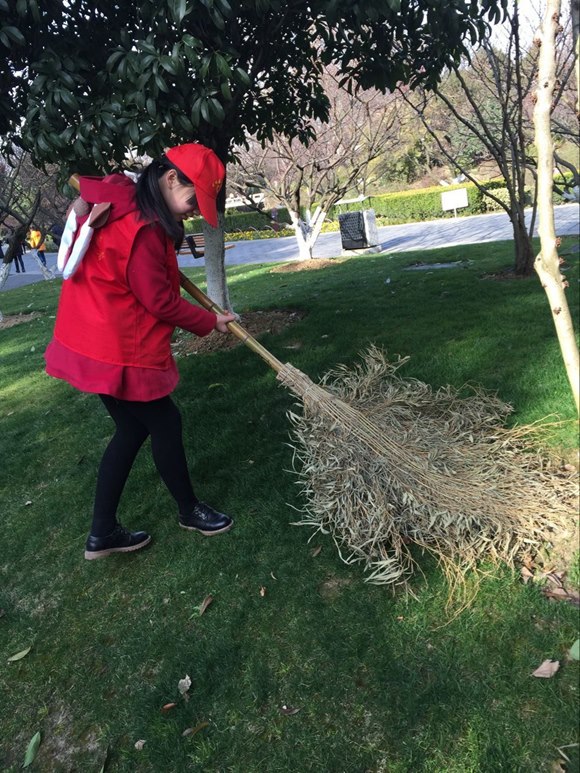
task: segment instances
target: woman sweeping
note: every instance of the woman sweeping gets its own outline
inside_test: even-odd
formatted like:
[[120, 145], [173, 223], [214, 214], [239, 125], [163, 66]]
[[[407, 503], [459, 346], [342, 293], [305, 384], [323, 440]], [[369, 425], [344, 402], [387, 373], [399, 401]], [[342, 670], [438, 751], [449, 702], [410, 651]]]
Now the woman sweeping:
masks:
[[180, 379], [170, 348], [171, 335], [177, 326], [203, 337], [215, 329], [224, 334], [233, 314], [214, 314], [191, 304], [181, 297], [175, 246], [183, 240], [183, 219], [199, 212], [212, 227], [217, 225], [216, 199], [224, 180], [224, 166], [212, 150], [196, 143], [174, 147], [144, 170], [136, 184], [124, 175], [80, 179], [81, 200], [90, 204], [110, 203], [106, 224], [95, 230], [86, 253], [71, 277], [63, 282], [54, 333], [45, 355], [47, 372], [82, 391], [98, 394], [117, 427], [104, 453], [98, 472], [92, 524], [85, 548], [85, 559], [96, 559], [113, 553], [139, 550], [152, 540], [146, 532], [126, 530], [117, 520], [117, 508], [125, 484], [139, 449], [150, 435], [154, 462], [178, 509], [178, 525], [210, 537], [230, 530], [233, 519], [198, 500], [193, 490], [183, 446], [181, 414], [170, 396]]

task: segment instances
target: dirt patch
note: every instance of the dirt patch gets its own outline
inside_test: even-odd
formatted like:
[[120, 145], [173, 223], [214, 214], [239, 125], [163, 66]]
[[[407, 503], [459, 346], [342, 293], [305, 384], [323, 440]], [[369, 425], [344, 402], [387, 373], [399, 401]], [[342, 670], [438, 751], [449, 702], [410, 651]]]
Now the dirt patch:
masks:
[[322, 269], [342, 263], [350, 259], [351, 258], [347, 256], [342, 258], [326, 259], [314, 259], [302, 261], [293, 261], [281, 264], [271, 269], [269, 273], [287, 273], [301, 271], [315, 270]]
[[[305, 312], [298, 310], [282, 310], [249, 312], [242, 314], [239, 321], [246, 331], [256, 338], [267, 333], [278, 334], [295, 322], [299, 321], [305, 316]], [[172, 345], [174, 353], [178, 356], [208, 353], [230, 349], [242, 344], [240, 340], [233, 335], [214, 332], [207, 336], [202, 338], [190, 335], [183, 335]]]
[[30, 321], [42, 316], [41, 312], [33, 312], [27, 314], [9, 315], [5, 316], [0, 322], [0, 330], [10, 328]]
[[353, 581], [348, 578], [331, 577], [318, 585], [318, 591], [325, 600], [334, 600], [339, 596], [343, 588], [349, 585]]

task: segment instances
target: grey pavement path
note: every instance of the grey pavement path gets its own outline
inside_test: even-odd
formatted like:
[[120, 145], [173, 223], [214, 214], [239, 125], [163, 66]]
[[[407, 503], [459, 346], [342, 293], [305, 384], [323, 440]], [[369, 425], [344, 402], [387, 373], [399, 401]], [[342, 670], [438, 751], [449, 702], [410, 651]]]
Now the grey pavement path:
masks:
[[[506, 240], [514, 238], [508, 216], [504, 212], [490, 214], [382, 227], [378, 228], [380, 241], [379, 251], [386, 256], [390, 253], [443, 247], [457, 245]], [[226, 265], [292, 261], [298, 257], [295, 237], [277, 238], [235, 242], [235, 248], [226, 251]], [[578, 203], [559, 206], [555, 208], [556, 231], [559, 236], [579, 234], [580, 230], [579, 211]], [[8, 290], [42, 280], [42, 275], [32, 255], [28, 252], [24, 257], [26, 274], [18, 274], [12, 269], [4, 288]], [[340, 233], [321, 234], [314, 249], [315, 257], [322, 258], [336, 257], [342, 253]], [[182, 267], [204, 265], [204, 260], [180, 255], [179, 263]], [[48, 267], [54, 267], [57, 255], [49, 253], [47, 257]]]

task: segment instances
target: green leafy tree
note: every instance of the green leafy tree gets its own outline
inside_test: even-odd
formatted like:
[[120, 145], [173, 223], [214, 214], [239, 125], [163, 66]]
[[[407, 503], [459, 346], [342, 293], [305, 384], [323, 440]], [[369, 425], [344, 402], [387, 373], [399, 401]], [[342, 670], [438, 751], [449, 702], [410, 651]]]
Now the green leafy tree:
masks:
[[[294, 0], [129, 0], [114, 4], [99, 0], [0, 0], [0, 136], [29, 150], [37, 164], [58, 163], [63, 170], [97, 173], [123, 166], [128, 148], [154, 157], [174, 143], [198, 140], [211, 147], [227, 162], [233, 144], [243, 144], [248, 135], [265, 141], [277, 133], [306, 142], [312, 134], [311, 121], [328, 119], [328, 100], [320, 83], [323, 64], [336, 64], [346, 87], [392, 89], [399, 82], [434, 87], [444, 68], [458, 65], [468, 40], [472, 45], [486, 34], [488, 21], [498, 20], [507, 0], [487, 0], [477, 3], [460, 0], [330, 0], [305, 3]], [[223, 227], [214, 232], [206, 229], [208, 289], [214, 299], [229, 307], [223, 264]]]

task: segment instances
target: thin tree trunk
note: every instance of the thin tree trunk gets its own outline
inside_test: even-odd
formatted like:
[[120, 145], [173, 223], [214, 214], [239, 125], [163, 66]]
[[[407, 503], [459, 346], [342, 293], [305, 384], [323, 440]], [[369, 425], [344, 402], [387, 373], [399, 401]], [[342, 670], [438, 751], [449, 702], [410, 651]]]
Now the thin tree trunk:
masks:
[[225, 267], [224, 231], [225, 221], [225, 216], [223, 212], [218, 212], [218, 227], [214, 229], [203, 220], [202, 227], [205, 243], [205, 262], [207, 286], [207, 293], [211, 299], [225, 310], [232, 311], [227, 282]]
[[580, 0], [571, 0], [572, 30], [573, 28], [573, 42], [575, 54], [575, 71], [576, 77], [577, 99], [576, 106], [577, 114], [580, 113], [580, 29]]
[[[229, 295], [225, 265], [225, 199], [226, 179], [217, 197], [218, 221], [218, 226], [214, 229], [202, 219], [202, 230], [205, 242], [205, 265], [207, 288], [207, 295], [225, 311], [233, 311]], [[214, 149], [227, 170], [229, 149], [231, 140], [223, 136]], [[205, 143], [208, 147], [214, 147], [208, 137]], [[199, 138], [204, 143], [204, 138]]]
[[547, 295], [564, 362], [577, 410], [580, 414], [579, 355], [571, 316], [565, 293], [568, 283], [560, 271], [560, 261], [557, 250], [552, 195], [554, 158], [551, 128], [551, 113], [553, 93], [556, 85], [556, 64], [555, 41], [558, 30], [560, 9], [560, 0], [547, 0], [545, 15], [542, 28], [537, 99], [534, 111], [535, 141], [538, 157], [538, 191], [539, 231], [541, 250], [535, 261], [534, 266]]
[[[11, 263], [2, 262], [0, 265], [0, 293], [6, 283], [11, 269]], [[0, 321], [2, 321], [2, 314], [0, 310]]]
[[514, 271], [517, 276], [532, 276], [534, 269], [534, 257], [533, 245], [526, 226], [525, 220], [525, 216], [523, 208], [518, 207], [512, 209], [511, 212], [515, 212], [515, 216], [510, 215], [514, 235], [515, 263]]

